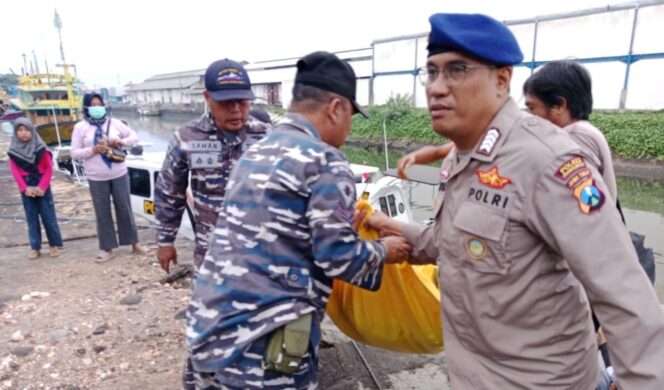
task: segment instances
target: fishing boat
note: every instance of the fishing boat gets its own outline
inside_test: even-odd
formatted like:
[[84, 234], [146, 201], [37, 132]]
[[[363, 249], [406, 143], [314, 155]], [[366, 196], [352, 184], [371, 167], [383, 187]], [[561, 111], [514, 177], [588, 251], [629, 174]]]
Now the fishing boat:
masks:
[[27, 74], [20, 77], [17, 89], [17, 97], [10, 100], [10, 105], [24, 114], [35, 126], [36, 131], [47, 145], [52, 146], [68, 144], [71, 140], [74, 125], [81, 119], [80, 106], [82, 98], [76, 78], [70, 71], [76, 66], [68, 64], [58, 65], [63, 68], [63, 73], [41, 73]]

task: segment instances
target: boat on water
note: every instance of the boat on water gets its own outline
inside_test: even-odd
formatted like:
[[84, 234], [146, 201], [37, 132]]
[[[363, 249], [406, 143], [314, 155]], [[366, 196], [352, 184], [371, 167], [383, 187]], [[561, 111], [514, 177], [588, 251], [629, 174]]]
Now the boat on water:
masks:
[[17, 97], [10, 100], [10, 107], [21, 112], [35, 125], [36, 131], [47, 145], [52, 146], [68, 144], [71, 140], [74, 125], [81, 119], [80, 106], [82, 98], [78, 81], [71, 71], [75, 66], [70, 64], [56, 65], [63, 68], [63, 73], [41, 73], [27, 74], [20, 77], [17, 89]]
[[138, 107], [137, 108], [137, 112], [139, 115], [146, 116], [160, 116], [161, 112], [159, 107], [155, 105], [142, 105]]
[[[373, 208], [382, 211], [389, 216], [400, 221], [408, 223], [414, 221], [409, 198], [404, 190], [408, 186], [406, 182], [394, 177], [386, 176], [379, 177], [379, 169], [373, 166], [354, 164], [350, 165], [356, 179], [356, 190], [358, 197], [369, 201]], [[154, 198], [156, 181], [163, 164], [166, 152], [150, 152], [139, 155], [129, 154], [126, 160], [130, 185], [130, 194], [132, 210], [135, 214], [144, 218], [151, 223], [156, 223]], [[193, 240], [194, 236], [193, 229], [194, 224], [193, 207], [193, 198], [188, 191], [186, 213], [181, 223], [180, 232], [184, 236]], [[79, 181], [84, 184], [83, 177], [79, 177]], [[437, 170], [430, 167], [424, 167], [434, 169], [437, 176]]]

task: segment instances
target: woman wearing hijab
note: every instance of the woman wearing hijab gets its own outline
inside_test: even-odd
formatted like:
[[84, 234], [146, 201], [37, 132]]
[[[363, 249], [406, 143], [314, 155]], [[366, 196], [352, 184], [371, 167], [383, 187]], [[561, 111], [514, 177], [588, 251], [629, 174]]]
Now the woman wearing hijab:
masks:
[[14, 135], [8, 153], [10, 160], [10, 170], [20, 190], [28, 226], [29, 240], [32, 251], [28, 255], [28, 259], [35, 259], [40, 256], [41, 244], [41, 233], [40, 218], [46, 232], [50, 248], [49, 253], [51, 257], [59, 256], [59, 248], [63, 246], [63, 242], [57, 221], [52, 193], [50, 187], [50, 183], [52, 176], [52, 158], [43, 141], [37, 133], [29, 120], [25, 118], [19, 118], [14, 123]]
[[[131, 148], [139, 142], [136, 133], [119, 120], [112, 119], [108, 114], [102, 98], [98, 93], [84, 94], [83, 107], [84, 119], [76, 124], [73, 131], [71, 147], [71, 155], [73, 159], [82, 160], [87, 178], [95, 213], [100, 252], [95, 262], [106, 262], [114, 257], [113, 249], [121, 245], [132, 245], [132, 253], [145, 254], [138, 241], [137, 231], [131, 207], [128, 172], [126, 162], [118, 162], [109, 157], [110, 147]], [[111, 197], [117, 220], [117, 236], [111, 211]]]

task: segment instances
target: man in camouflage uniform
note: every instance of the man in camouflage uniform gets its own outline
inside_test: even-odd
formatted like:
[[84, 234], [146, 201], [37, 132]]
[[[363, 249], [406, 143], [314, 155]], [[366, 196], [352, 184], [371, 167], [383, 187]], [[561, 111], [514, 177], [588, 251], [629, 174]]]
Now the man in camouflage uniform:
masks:
[[[320, 326], [334, 277], [374, 291], [380, 287], [383, 263], [402, 259], [409, 249], [402, 237], [389, 237], [380, 242], [359, 239], [352, 225], [356, 195], [354, 177], [345, 156], [338, 150], [350, 132], [353, 112], [363, 112], [355, 101], [356, 79], [351, 66], [329, 53], [316, 51], [298, 61], [291, 111], [266, 138], [250, 148], [239, 161], [229, 180], [228, 191], [208, 252], [198, 274], [189, 306], [187, 336], [195, 382], [189, 388], [316, 388], [317, 345], [320, 339]], [[297, 323], [309, 317], [298, 347], [290, 348], [285, 325]], [[270, 366], [271, 358], [295, 360], [291, 372]], [[266, 352], [275, 343], [281, 349], [276, 356]], [[284, 342], [270, 343], [284, 329]], [[296, 355], [290, 352], [294, 348], [302, 351]]]
[[191, 186], [194, 202], [195, 243], [194, 268], [198, 269], [207, 250], [209, 234], [216, 223], [224, 195], [228, 177], [235, 163], [249, 146], [264, 137], [269, 128], [266, 124], [248, 115], [251, 100], [254, 99], [249, 78], [242, 64], [227, 59], [214, 62], [208, 68], [205, 75], [205, 97], [211, 113], [187, 124], [175, 133], [171, 139], [164, 163], [156, 183], [155, 200], [159, 248], [156, 254], [161, 265], [167, 273], [171, 262], [177, 263], [177, 254], [174, 243], [186, 203], [186, 192], [191, 171]]

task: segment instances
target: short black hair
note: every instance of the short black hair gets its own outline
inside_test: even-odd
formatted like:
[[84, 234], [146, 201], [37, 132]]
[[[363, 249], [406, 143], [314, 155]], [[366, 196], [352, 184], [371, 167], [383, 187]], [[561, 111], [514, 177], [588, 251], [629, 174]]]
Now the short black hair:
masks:
[[574, 61], [565, 60], [549, 62], [527, 79], [523, 86], [523, 93], [537, 97], [546, 107], [559, 106], [565, 99], [572, 118], [580, 120], [588, 120], [593, 104], [591, 78], [586, 68]]
[[295, 104], [303, 102], [309, 100], [319, 103], [326, 103], [330, 99], [335, 96], [335, 94], [316, 87], [299, 83], [296, 83], [293, 88], [292, 93], [292, 103]]

